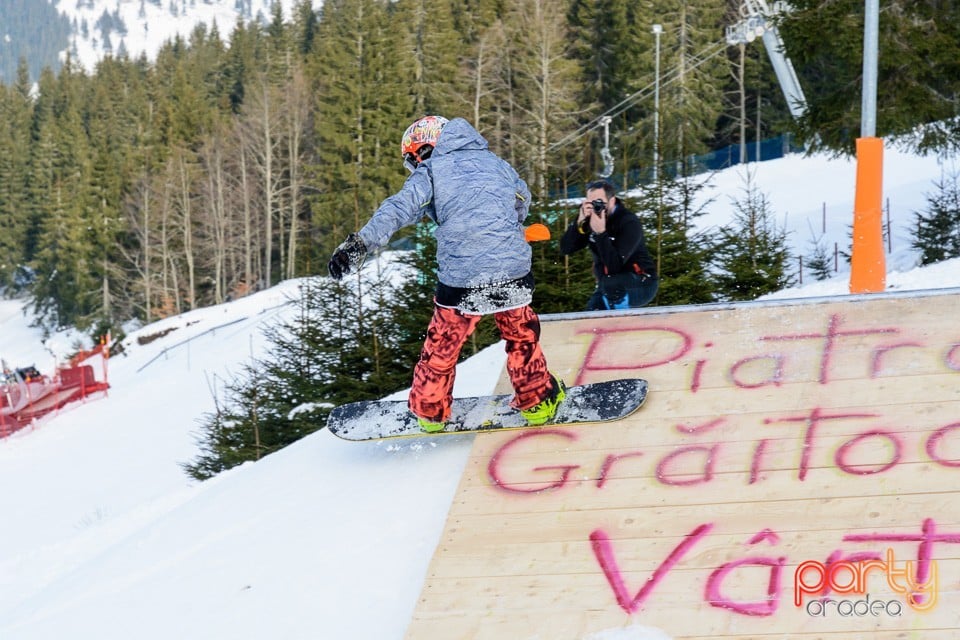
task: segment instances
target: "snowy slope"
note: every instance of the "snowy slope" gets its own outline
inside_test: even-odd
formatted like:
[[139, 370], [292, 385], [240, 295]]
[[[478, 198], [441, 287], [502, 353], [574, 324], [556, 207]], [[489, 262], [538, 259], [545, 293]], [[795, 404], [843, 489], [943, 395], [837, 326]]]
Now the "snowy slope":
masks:
[[[707, 214], [696, 222], [702, 227], [720, 226], [730, 220], [735, 210], [735, 200], [744, 200], [748, 181], [752, 181], [757, 192], [763, 195], [776, 215], [776, 223], [787, 231], [793, 254], [809, 257], [813, 251], [813, 242], [822, 239], [832, 255], [835, 241], [841, 252], [848, 252], [856, 181], [856, 159], [807, 158], [797, 153], [781, 159], [735, 167], [703, 178], [710, 181], [697, 195], [700, 204], [707, 203]], [[884, 151], [883, 196], [884, 224], [888, 219], [893, 230], [887, 264], [888, 271], [904, 271], [917, 265], [917, 254], [910, 250], [912, 231], [915, 227], [915, 213], [927, 208], [927, 195], [935, 192], [935, 183], [957, 172], [960, 167], [955, 158], [941, 159], [935, 156], [918, 156], [887, 147]]]
[[[122, 45], [132, 59], [144, 53], [152, 60], [163, 43], [178, 35], [186, 39], [198, 24], [206, 24], [208, 32], [216, 24], [222, 39], [227, 40], [237, 21], [270, 20], [272, 3], [279, 1], [284, 11], [285, 19], [289, 19], [295, 0], [63, 0], [56, 3], [58, 10], [70, 19], [74, 32], [69, 52], [88, 70], [92, 70], [98, 60], [108, 53], [116, 54]], [[321, 4], [318, 0], [313, 7], [318, 8]], [[98, 28], [98, 23], [106, 28]]]
[[[470, 448], [472, 436], [394, 443], [345, 443], [322, 431], [256, 463], [247, 464], [202, 484], [190, 481], [178, 466], [195, 455], [196, 418], [213, 409], [210, 386], [218, 386], [249, 357], [263, 352], [262, 326], [296, 310], [288, 303], [299, 283], [291, 281], [239, 301], [193, 312], [146, 327], [128, 337], [127, 355], [110, 360], [110, 397], [79, 405], [31, 430], [0, 441], [0, 634], [4, 640], [226, 638], [393, 640], [402, 638]], [[836, 215], [837, 241], [844, 241], [853, 186], [849, 162], [792, 157], [759, 165], [757, 182], [800, 231], [806, 227], [799, 214], [818, 215], [824, 201]], [[0, 355], [18, 365], [32, 361], [45, 370], [70, 347], [71, 336], [54, 336], [45, 346], [37, 330], [29, 328], [16, 302], [0, 301]], [[937, 163], [889, 153], [885, 175], [892, 188], [903, 189], [897, 200], [920, 208], [939, 173]], [[458, 396], [491, 392], [504, 363], [503, 348], [494, 345], [461, 366], [457, 379]], [[927, 268], [889, 273], [889, 288], [906, 289], [960, 286], [960, 259]], [[719, 174], [709, 224], [721, 224], [730, 198], [738, 195], [741, 177], [733, 170]], [[779, 294], [785, 297], [844, 294], [848, 275]], [[607, 640], [662, 638], [657, 631], [634, 629], [595, 636]], [[896, 240], [890, 264], [913, 264], [906, 240]], [[135, 339], [173, 328], [170, 333], [143, 346]]]

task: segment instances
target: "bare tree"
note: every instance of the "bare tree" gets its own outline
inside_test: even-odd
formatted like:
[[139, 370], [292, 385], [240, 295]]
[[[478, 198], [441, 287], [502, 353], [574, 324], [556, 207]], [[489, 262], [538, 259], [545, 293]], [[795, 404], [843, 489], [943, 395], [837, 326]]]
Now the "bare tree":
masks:
[[264, 74], [249, 84], [240, 124], [244, 152], [256, 179], [256, 187], [263, 197], [260, 203], [263, 222], [263, 278], [265, 287], [272, 285], [272, 257], [274, 249], [274, 218], [280, 215], [281, 206], [280, 199], [283, 188], [282, 173], [276, 167], [278, 155], [282, 148], [282, 109], [277, 96], [278, 92], [269, 82]]
[[186, 299], [190, 310], [198, 307], [196, 261], [194, 250], [193, 190], [195, 168], [189, 152], [184, 150], [179, 150], [172, 159], [175, 176], [173, 200], [174, 210], [179, 220], [179, 229], [181, 233], [183, 258], [186, 266], [187, 288], [187, 294]]
[[513, 146], [526, 165], [532, 168], [531, 186], [536, 193], [545, 194], [547, 190], [546, 178], [553, 163], [547, 153], [550, 144], [570, 131], [575, 125], [577, 81], [577, 64], [570, 58], [563, 0], [514, 0], [509, 6], [506, 41], [512, 43], [511, 63], [514, 76], [513, 81], [512, 101], [520, 126], [514, 126]]
[[223, 149], [224, 142], [221, 135], [213, 135], [200, 150], [200, 160], [205, 174], [200, 198], [203, 215], [203, 224], [206, 230], [203, 240], [208, 249], [200, 253], [206, 257], [207, 268], [211, 269], [214, 286], [214, 304], [224, 302], [227, 286], [228, 231], [232, 221], [225, 197], [227, 179]]
[[485, 101], [490, 97], [506, 89], [501, 71], [502, 56], [505, 44], [505, 36], [502, 24], [499, 20], [483, 31], [472, 49], [471, 56], [463, 61], [466, 73], [470, 80], [471, 92], [464, 98], [469, 100], [472, 116], [472, 123], [478, 131], [483, 131], [483, 115], [486, 110]]
[[180, 197], [183, 175], [187, 170], [182, 156], [176, 155], [167, 161], [162, 172], [155, 175], [144, 175], [132, 193], [125, 207], [127, 222], [136, 242], [133, 249], [121, 248], [139, 283], [139, 296], [131, 295], [127, 303], [131, 309], [140, 310], [147, 321], [182, 312], [182, 293], [179, 287], [180, 277], [178, 272], [180, 263], [192, 263], [183, 254], [184, 240], [189, 247], [188, 234], [184, 233], [185, 221], [182, 216], [185, 209], [188, 213], [192, 208], [188, 201], [185, 208]]
[[299, 236], [299, 218], [302, 207], [303, 167], [307, 150], [306, 140], [310, 113], [310, 95], [307, 83], [301, 69], [295, 68], [288, 80], [283, 95], [285, 99], [283, 124], [285, 141], [287, 151], [286, 166], [288, 176], [289, 228], [287, 236], [288, 245], [285, 277], [290, 278], [296, 276], [296, 265]]
[[181, 293], [179, 272], [175, 252], [173, 247], [176, 233], [176, 228], [173, 199], [171, 195], [175, 187], [174, 179], [175, 171], [173, 162], [169, 162], [162, 187], [160, 226], [160, 240], [159, 244], [161, 269], [161, 285], [164, 303], [163, 308], [172, 305], [175, 313], [181, 313], [183, 309], [183, 302]]
[[121, 244], [120, 249], [134, 272], [134, 280], [139, 282], [139, 288], [135, 284], [133, 289], [140, 288], [142, 296], [143, 304], [134, 303], [133, 307], [143, 313], [148, 323], [153, 320], [151, 305], [153, 294], [153, 229], [154, 221], [152, 217], [153, 213], [152, 188], [150, 177], [146, 176], [135, 185], [125, 208], [129, 230], [135, 240], [134, 249], [128, 250]]

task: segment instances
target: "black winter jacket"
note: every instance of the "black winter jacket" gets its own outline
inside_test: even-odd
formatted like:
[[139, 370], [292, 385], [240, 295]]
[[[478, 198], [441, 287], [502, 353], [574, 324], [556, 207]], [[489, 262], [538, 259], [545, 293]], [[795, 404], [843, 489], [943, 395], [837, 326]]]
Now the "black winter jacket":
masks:
[[576, 220], [570, 225], [562, 237], [560, 243], [561, 253], [568, 255], [588, 246], [593, 254], [593, 268], [595, 276], [599, 279], [603, 276], [629, 271], [656, 276], [656, 266], [647, 249], [640, 219], [617, 199], [614, 211], [607, 216], [606, 233], [596, 234], [591, 231], [588, 218], [578, 227]]

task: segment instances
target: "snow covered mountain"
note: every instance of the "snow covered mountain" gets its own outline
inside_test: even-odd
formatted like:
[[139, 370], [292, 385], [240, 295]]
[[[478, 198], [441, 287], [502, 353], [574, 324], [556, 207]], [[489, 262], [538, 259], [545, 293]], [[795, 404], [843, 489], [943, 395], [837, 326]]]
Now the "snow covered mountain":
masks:
[[281, 3], [285, 19], [289, 19], [295, 0], [48, 0], [57, 5], [58, 10], [69, 18], [73, 32], [69, 49], [61, 55], [69, 55], [90, 71], [104, 55], [117, 55], [123, 50], [133, 59], [144, 53], [152, 60], [163, 43], [179, 35], [185, 38], [201, 23], [209, 28], [216, 25], [222, 38], [226, 41], [237, 21], [269, 21], [274, 3]]

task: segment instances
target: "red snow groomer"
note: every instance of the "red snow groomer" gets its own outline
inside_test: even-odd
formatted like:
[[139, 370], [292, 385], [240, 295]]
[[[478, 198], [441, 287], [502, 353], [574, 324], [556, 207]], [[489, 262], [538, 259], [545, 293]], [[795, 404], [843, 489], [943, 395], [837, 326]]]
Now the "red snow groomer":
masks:
[[5, 437], [36, 422], [43, 417], [58, 411], [67, 404], [83, 400], [94, 394], [106, 395], [109, 385], [107, 381], [107, 363], [110, 352], [105, 341], [93, 349], [79, 352], [66, 365], [60, 366], [52, 377], [42, 374], [34, 365], [11, 370], [4, 364], [2, 376], [0, 376], [0, 438]]

